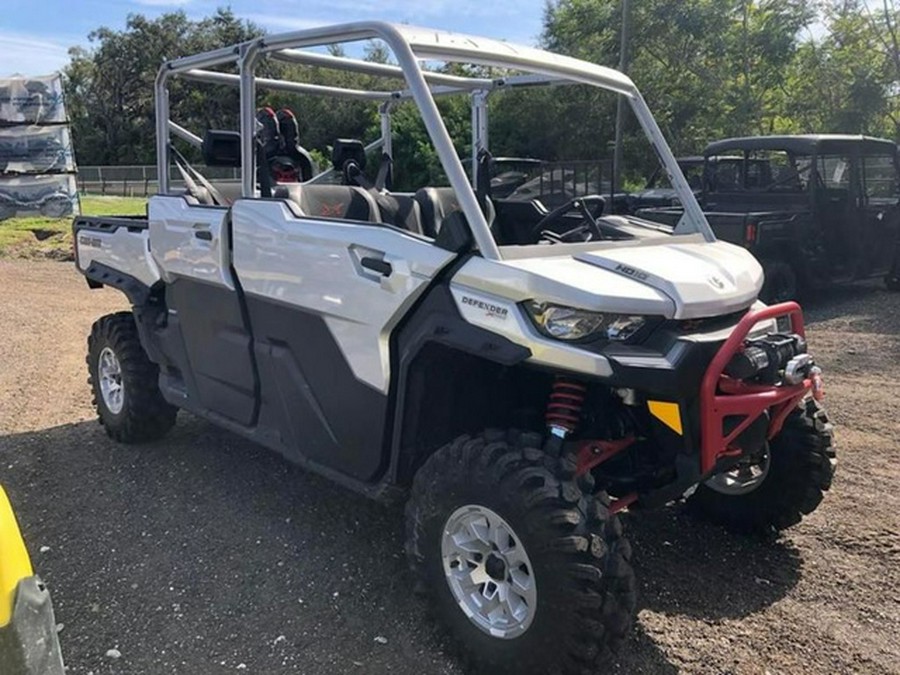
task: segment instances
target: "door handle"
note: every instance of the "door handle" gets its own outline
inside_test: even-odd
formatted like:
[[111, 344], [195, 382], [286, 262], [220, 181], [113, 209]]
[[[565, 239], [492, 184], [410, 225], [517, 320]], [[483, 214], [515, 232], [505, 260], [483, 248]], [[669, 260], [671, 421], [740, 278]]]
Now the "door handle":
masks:
[[366, 256], [360, 259], [361, 266], [367, 269], [387, 277], [391, 275], [393, 271], [392, 265], [388, 262], [379, 258]]
[[195, 230], [194, 233], [195, 238], [206, 241], [212, 241], [213, 237], [211, 232], [208, 230]]

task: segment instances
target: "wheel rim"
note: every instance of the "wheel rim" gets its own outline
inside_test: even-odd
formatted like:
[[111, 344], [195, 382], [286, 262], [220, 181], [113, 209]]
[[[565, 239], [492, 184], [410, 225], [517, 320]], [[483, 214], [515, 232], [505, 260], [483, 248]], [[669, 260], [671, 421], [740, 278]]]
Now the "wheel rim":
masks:
[[456, 510], [448, 519], [442, 534], [442, 557], [444, 573], [453, 596], [464, 613], [480, 630], [492, 636], [504, 639], [515, 638], [525, 632], [533, 621], [537, 604], [537, 594], [533, 568], [522, 542], [505, 520], [493, 511], [483, 506], [467, 505]]
[[757, 462], [750, 461], [740, 463], [732, 469], [713, 476], [706, 481], [705, 485], [711, 489], [722, 494], [736, 496], [746, 494], [755, 490], [762, 484], [768, 474], [770, 466], [770, 455], [767, 448], [761, 458]]
[[101, 394], [104, 404], [111, 413], [120, 414], [124, 404], [124, 388], [120, 363], [114, 351], [106, 346], [99, 355], [98, 368], [98, 374]]

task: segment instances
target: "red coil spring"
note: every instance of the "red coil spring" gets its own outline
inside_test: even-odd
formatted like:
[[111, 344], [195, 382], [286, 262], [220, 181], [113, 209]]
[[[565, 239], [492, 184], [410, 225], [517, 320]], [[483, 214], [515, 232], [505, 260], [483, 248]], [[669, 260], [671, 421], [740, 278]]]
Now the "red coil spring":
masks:
[[587, 386], [575, 380], [560, 377], [556, 379], [553, 385], [545, 415], [547, 426], [565, 429], [567, 433], [573, 433], [580, 421], [581, 413], [585, 399]]

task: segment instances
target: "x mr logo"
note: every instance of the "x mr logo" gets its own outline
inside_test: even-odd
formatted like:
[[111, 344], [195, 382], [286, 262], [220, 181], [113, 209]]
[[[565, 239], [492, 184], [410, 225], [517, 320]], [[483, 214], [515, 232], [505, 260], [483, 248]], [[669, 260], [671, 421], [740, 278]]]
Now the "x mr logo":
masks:
[[320, 211], [320, 215], [324, 217], [342, 217], [344, 211], [343, 204], [339, 203], [333, 204], [322, 204]]

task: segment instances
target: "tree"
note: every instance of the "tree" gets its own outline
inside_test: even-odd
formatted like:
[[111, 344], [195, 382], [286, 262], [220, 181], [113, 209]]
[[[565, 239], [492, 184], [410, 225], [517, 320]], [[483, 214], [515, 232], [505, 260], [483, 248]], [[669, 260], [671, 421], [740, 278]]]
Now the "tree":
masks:
[[[700, 152], [708, 141], [728, 135], [770, 132], [781, 113], [778, 107], [785, 84], [785, 69], [799, 49], [798, 31], [813, 20], [814, 14], [807, 0], [648, 0], [633, 4], [631, 58], [631, 74], [657, 117], [676, 153]], [[547, 6], [543, 41], [546, 48], [614, 67], [618, 60], [618, 32], [621, 21], [619, 0], [559, 0]], [[653, 158], [637, 149], [647, 144], [637, 143], [638, 129], [633, 121], [626, 142], [626, 164], [644, 169]]]
[[[67, 103], [72, 120], [78, 159], [81, 164], [106, 164], [153, 163], [155, 159], [155, 137], [153, 100], [155, 79], [162, 61], [187, 54], [213, 49], [261, 35], [262, 31], [252, 24], [237, 19], [230, 10], [219, 9], [213, 16], [199, 21], [190, 21], [183, 12], [168, 13], [152, 20], [140, 15], [129, 15], [124, 31], [118, 31], [103, 27], [91, 33], [88, 39], [97, 46], [90, 50], [76, 48], [70, 51], [71, 62], [65, 71]], [[207, 84], [203, 89], [173, 81], [170, 90], [172, 112], [185, 126], [199, 128], [236, 128], [237, 89]]]

